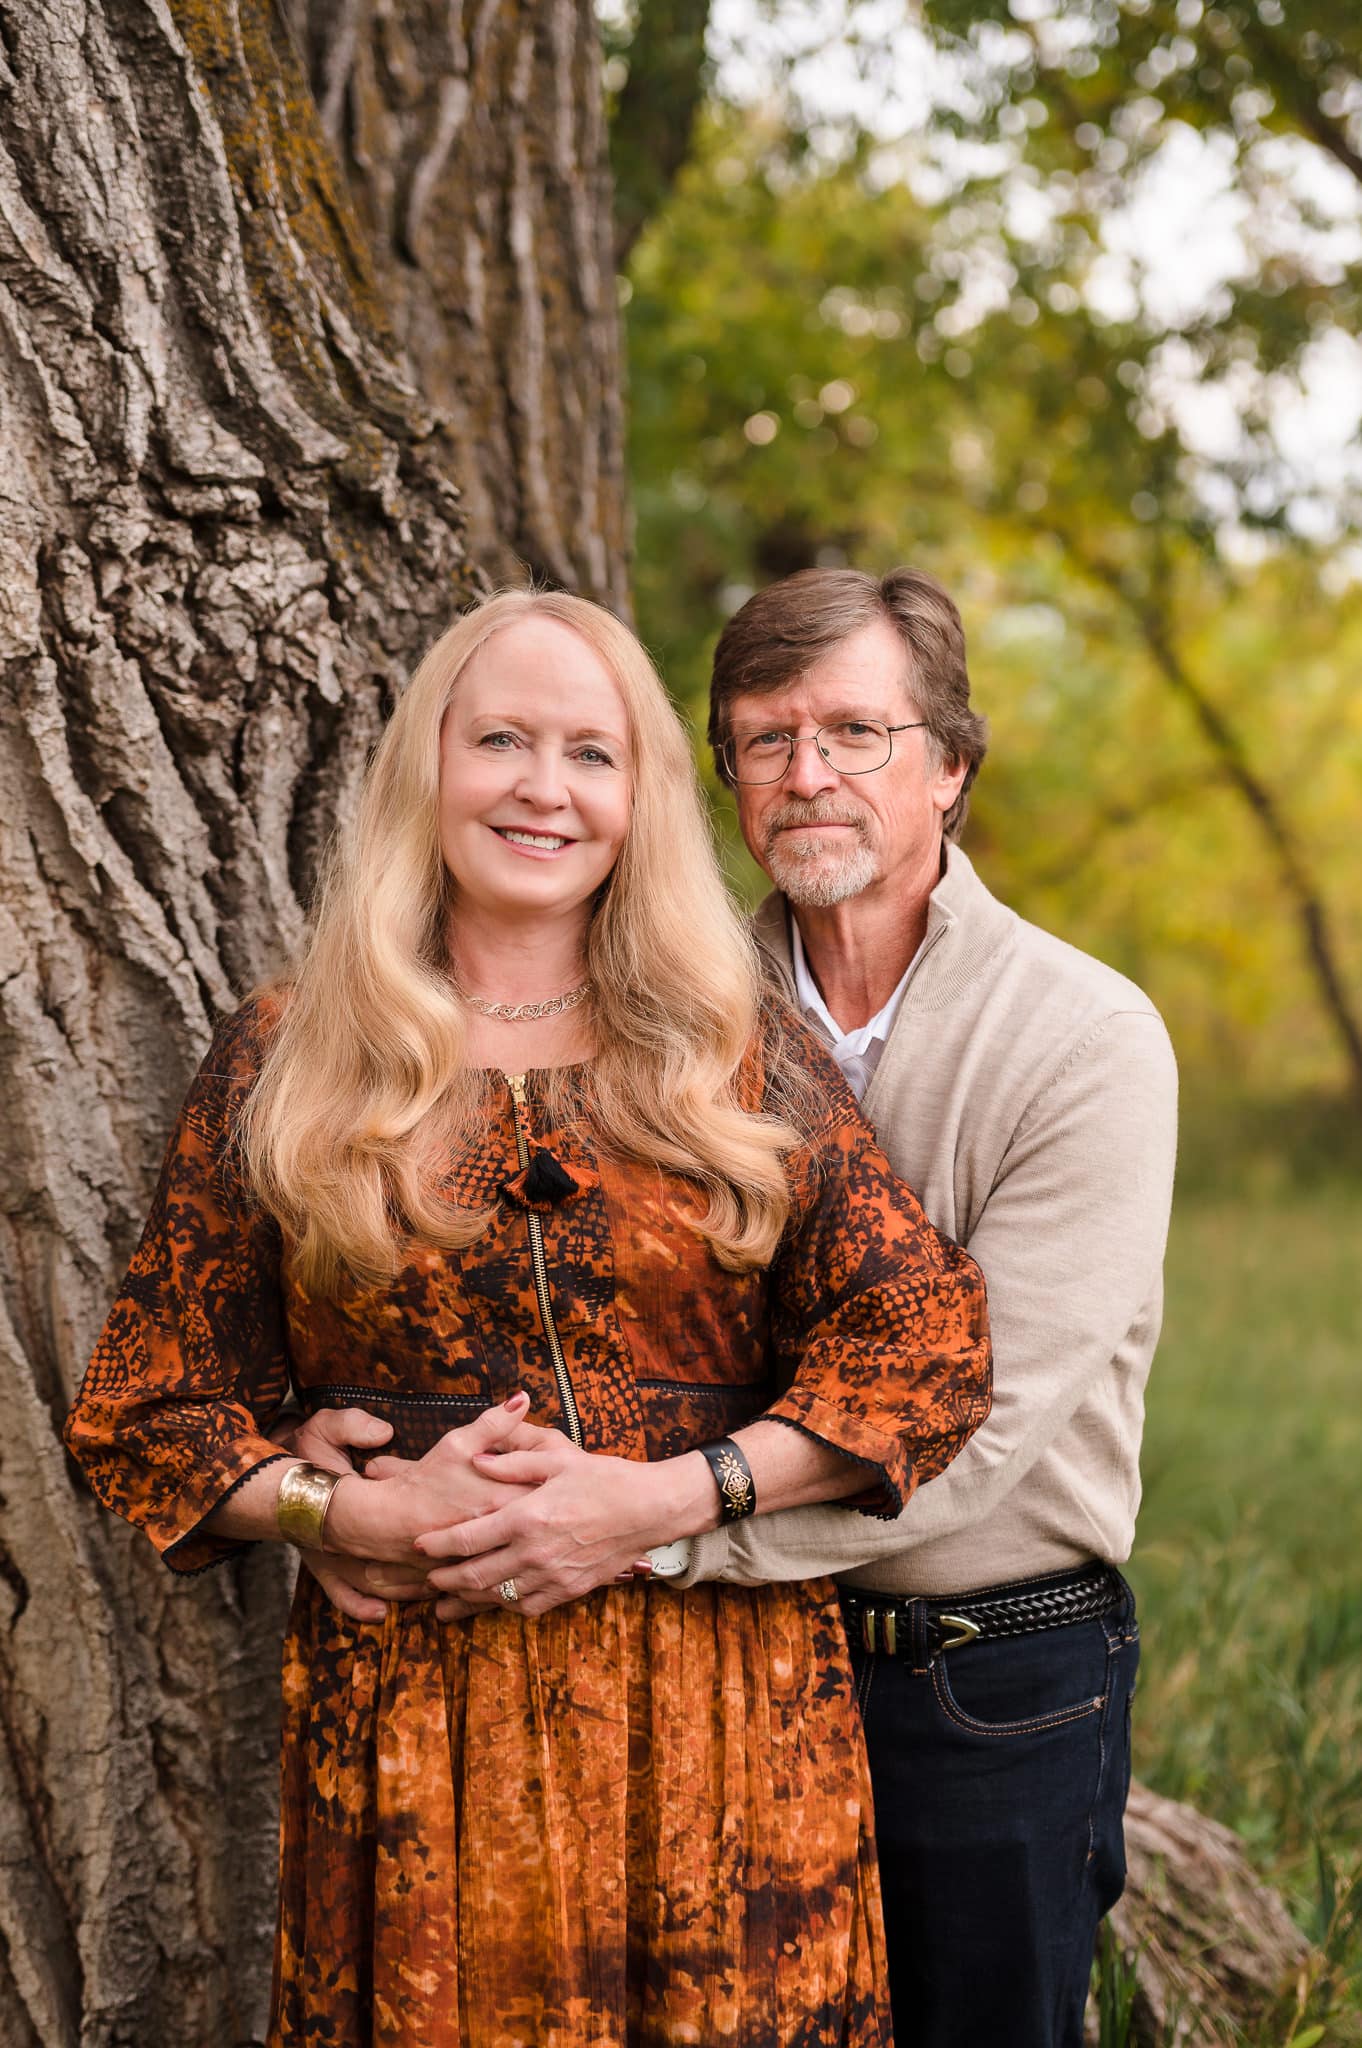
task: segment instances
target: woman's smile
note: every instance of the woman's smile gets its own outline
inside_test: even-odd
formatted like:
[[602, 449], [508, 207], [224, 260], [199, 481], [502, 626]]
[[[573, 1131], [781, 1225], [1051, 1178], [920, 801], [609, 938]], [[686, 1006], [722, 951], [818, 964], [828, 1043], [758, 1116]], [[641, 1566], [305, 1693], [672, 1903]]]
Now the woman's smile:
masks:
[[535, 858], [550, 858], [560, 855], [577, 842], [571, 836], [539, 832], [524, 827], [492, 826], [494, 834], [516, 852]]

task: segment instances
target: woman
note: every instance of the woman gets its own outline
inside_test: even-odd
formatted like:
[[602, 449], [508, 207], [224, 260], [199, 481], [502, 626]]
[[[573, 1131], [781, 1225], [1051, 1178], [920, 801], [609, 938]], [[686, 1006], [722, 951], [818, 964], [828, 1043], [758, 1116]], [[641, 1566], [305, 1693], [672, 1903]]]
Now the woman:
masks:
[[[579, 1598], [545, 1615], [532, 1568], [488, 1580], [493, 1605], [448, 1622], [426, 1601], [357, 1621], [301, 1574], [286, 1646], [280, 1918], [271, 2042], [447, 2048], [821, 2044], [884, 2048], [889, 2036], [866, 1772], [832, 1587], [671, 1588], [618, 1577], [650, 1546], [737, 1514], [825, 1498], [886, 1515], [955, 1453], [987, 1409], [987, 1343], [980, 1276], [891, 1176], [833, 1069], [802, 1037], [795, 1048], [816, 1073], [801, 1089], [714, 864], [685, 737], [640, 646], [610, 615], [567, 595], [509, 594], [487, 602], [446, 633], [412, 679], [374, 759], [356, 823], [328, 878], [312, 944], [293, 979], [247, 1004], [221, 1031], [186, 1101], [142, 1242], [98, 1346], [66, 1436], [97, 1492], [187, 1572], [282, 1532], [411, 1571], [448, 1552], [454, 1525], [510, 1500], [587, 1521]], [[390, 1423], [402, 1461], [337, 1480], [284, 1455], [266, 1434], [291, 1388], [306, 1409], [361, 1405]], [[526, 1415], [570, 1437], [562, 1462], [514, 1451], [507, 1480], [486, 1453]]]

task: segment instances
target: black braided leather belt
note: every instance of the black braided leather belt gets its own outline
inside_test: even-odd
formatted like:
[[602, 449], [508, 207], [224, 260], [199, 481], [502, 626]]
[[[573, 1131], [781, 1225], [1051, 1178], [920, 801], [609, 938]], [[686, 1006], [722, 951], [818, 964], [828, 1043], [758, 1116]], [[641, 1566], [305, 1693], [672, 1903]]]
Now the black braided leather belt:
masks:
[[1039, 1579], [986, 1588], [954, 1598], [896, 1599], [841, 1586], [839, 1593], [850, 1640], [868, 1652], [913, 1658], [919, 1643], [931, 1654], [972, 1643], [1004, 1639], [1099, 1618], [1118, 1606], [1127, 1594], [1123, 1580], [1111, 1567], [1099, 1563]]

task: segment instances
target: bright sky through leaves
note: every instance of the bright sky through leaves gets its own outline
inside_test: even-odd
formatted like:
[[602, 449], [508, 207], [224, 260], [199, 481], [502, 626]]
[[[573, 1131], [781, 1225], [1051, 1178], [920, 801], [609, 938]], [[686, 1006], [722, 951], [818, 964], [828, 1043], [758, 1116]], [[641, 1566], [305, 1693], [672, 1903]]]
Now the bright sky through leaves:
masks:
[[[1045, 115], [1038, 99], [1003, 105], [992, 150], [956, 136], [936, 111], [977, 109], [988, 89], [976, 52], [944, 55], [900, 0], [716, 1], [709, 34], [718, 91], [735, 106], [786, 107], [818, 156], [834, 160], [861, 134], [879, 142], [871, 175], [903, 178], [925, 202], [940, 206], [974, 174], [1011, 164], [1008, 203], [1010, 229], [1040, 246], [1070, 195], [1063, 181], [1048, 187], [1022, 157], [1017, 138]], [[1100, 249], [1081, 285], [1092, 309], [1115, 322], [1136, 317], [1175, 337], [1215, 309], [1228, 287], [1244, 285], [1273, 255], [1309, 253], [1312, 269], [1325, 281], [1362, 257], [1362, 187], [1319, 148], [1299, 136], [1268, 135], [1246, 154], [1249, 190], [1228, 137], [1174, 120], [1164, 123], [1164, 139], [1103, 214]], [[1339, 504], [1362, 485], [1362, 344], [1336, 326], [1325, 326], [1301, 358], [1298, 377], [1276, 374], [1263, 385], [1248, 364], [1212, 387], [1198, 381], [1193, 351], [1172, 339], [1153, 368], [1149, 403], [1173, 418], [1188, 452], [1224, 464], [1243, 444], [1242, 421], [1256, 401], [1265, 409], [1273, 470], [1293, 529], [1312, 540], [1328, 540], [1340, 531]], [[972, 245], [970, 288], [953, 312], [960, 339], [982, 315], [1007, 303], [1012, 282], [986, 235], [976, 235], [964, 207], [953, 210], [960, 242]], [[1087, 24], [1049, 0], [1014, 0], [1011, 12], [1062, 44], [1080, 44]], [[989, 61], [1003, 69], [1019, 60], [1001, 27], [984, 39]], [[1162, 111], [1154, 98], [1135, 102], [1135, 119], [1155, 123]], [[1125, 143], [1108, 136], [1100, 145], [1113, 172]], [[1231, 510], [1210, 482], [1210, 511], [1225, 519]], [[1231, 538], [1240, 553], [1255, 543], [1241, 532]]]

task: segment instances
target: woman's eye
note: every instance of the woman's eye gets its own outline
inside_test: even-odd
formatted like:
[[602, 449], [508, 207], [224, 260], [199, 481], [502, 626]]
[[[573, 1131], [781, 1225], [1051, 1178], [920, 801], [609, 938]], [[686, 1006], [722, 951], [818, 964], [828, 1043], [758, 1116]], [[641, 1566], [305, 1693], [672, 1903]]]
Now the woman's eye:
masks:
[[587, 765], [601, 765], [609, 767], [614, 767], [613, 758], [601, 748], [594, 746], [589, 746], [581, 749], [577, 758]]
[[483, 735], [478, 744], [482, 747], [498, 750], [507, 750], [517, 745], [518, 741], [516, 734], [504, 731], [495, 731]]

